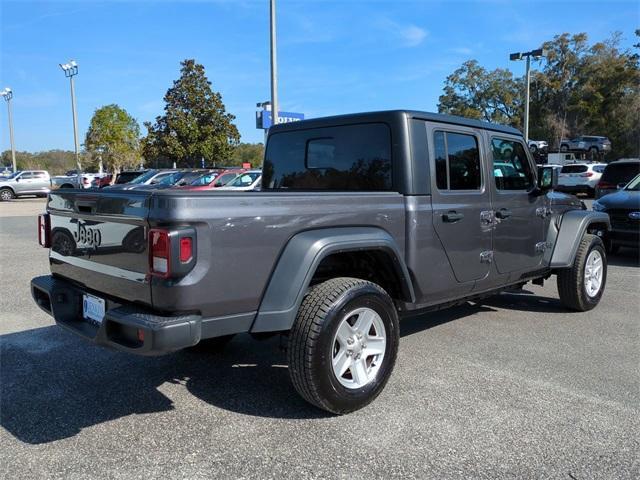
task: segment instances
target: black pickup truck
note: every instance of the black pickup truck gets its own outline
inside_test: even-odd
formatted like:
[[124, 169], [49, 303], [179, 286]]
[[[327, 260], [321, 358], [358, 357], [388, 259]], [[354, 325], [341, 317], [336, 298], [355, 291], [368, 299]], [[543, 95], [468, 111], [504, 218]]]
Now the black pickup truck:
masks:
[[463, 118], [413, 111], [388, 111], [322, 118], [273, 127], [268, 134], [261, 192], [234, 193], [177, 190], [87, 191], [55, 191], [49, 195], [47, 211], [39, 220], [39, 242], [50, 249], [51, 275], [34, 278], [31, 283], [33, 299], [63, 327], [99, 344], [143, 355], [165, 354], [206, 341], [219, 346], [237, 333], [286, 335], [290, 376], [297, 391], [310, 403], [337, 414], [363, 408], [381, 392], [394, 367], [399, 344], [399, 319], [408, 314], [451, 306], [556, 275], [560, 300], [569, 309], [584, 311], [596, 307], [605, 289], [607, 261], [601, 238], [608, 233], [608, 215], [584, 210], [577, 198], [552, 191], [556, 176], [551, 167], [537, 168], [519, 130]]

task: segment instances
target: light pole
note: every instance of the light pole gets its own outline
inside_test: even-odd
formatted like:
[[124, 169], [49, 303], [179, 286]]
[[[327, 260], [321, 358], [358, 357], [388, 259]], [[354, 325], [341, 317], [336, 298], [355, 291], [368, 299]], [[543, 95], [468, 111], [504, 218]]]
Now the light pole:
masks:
[[10, 142], [12, 159], [12, 163], [13, 173], [17, 172], [17, 167], [15, 153], [14, 135], [12, 115], [11, 99], [13, 98], [13, 91], [7, 87], [0, 93], [7, 102], [8, 112], [8, 121], [10, 138]]
[[272, 119], [272, 125], [276, 125], [278, 122], [278, 106], [277, 83], [277, 69], [276, 34], [276, 0], [270, 0], [270, 48], [271, 70], [271, 97]]
[[74, 82], [74, 76], [78, 74], [78, 66], [76, 60], [72, 60], [65, 64], [60, 64], [60, 66], [64, 72], [65, 76], [70, 79], [70, 80], [72, 111], [73, 121], [75, 154], [78, 173], [78, 179], [82, 169], [79, 154], [79, 146], [77, 126], [77, 119], [75, 95]]
[[526, 79], [525, 102], [524, 125], [524, 133], [525, 141], [529, 141], [529, 114], [530, 92], [530, 67], [531, 57], [537, 60], [547, 55], [547, 51], [544, 49], [537, 49], [527, 52], [519, 52], [510, 54], [510, 61], [518, 61], [526, 57]]

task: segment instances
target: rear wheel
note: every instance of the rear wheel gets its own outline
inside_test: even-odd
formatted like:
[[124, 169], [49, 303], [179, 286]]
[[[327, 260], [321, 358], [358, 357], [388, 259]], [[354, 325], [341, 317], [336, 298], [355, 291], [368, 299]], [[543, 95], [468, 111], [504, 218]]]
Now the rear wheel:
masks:
[[569, 149], [568, 145], [564, 144], [560, 146], [560, 151], [563, 152], [568, 152], [569, 150]]
[[9, 201], [15, 198], [15, 194], [12, 189], [8, 188], [2, 188], [4, 189], [0, 189], [0, 201]]
[[598, 305], [605, 288], [607, 273], [607, 260], [604, 245], [601, 239], [597, 235], [586, 234], [581, 241], [572, 267], [558, 272], [557, 277], [557, 285], [561, 303], [572, 310], [587, 311]]
[[397, 314], [393, 301], [383, 289], [374, 283], [354, 278], [335, 278], [315, 286], [304, 299], [289, 335], [288, 356], [290, 377], [297, 392], [308, 402], [320, 408], [336, 414], [343, 414], [362, 408], [374, 400], [386, 385], [395, 364], [399, 341], [399, 330]]

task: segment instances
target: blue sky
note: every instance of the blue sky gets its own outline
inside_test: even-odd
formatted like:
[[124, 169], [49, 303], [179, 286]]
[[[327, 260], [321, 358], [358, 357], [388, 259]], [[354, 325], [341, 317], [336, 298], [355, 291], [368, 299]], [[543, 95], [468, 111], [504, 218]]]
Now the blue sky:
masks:
[[[180, 60], [192, 57], [204, 65], [215, 90], [220, 91], [229, 112], [233, 113], [244, 142], [262, 141], [262, 132], [255, 129], [255, 103], [269, 99], [268, 0], [179, 2], [175, 1], [39, 2], [0, 0], [0, 89], [9, 86], [14, 90], [13, 110], [16, 146], [18, 150], [73, 149], [73, 142], [68, 81], [57, 65], [74, 58], [81, 66], [76, 85], [80, 134], [82, 139], [94, 110], [103, 105], [117, 102], [141, 123], [162, 113], [164, 93], [178, 75]], [[640, 23], [640, 4], [635, 1], [563, 2], [488, 1], [484, 2], [441, 1], [350, 1], [278, 0], [278, 48], [281, 110], [303, 112], [309, 117], [370, 110], [401, 108], [435, 110], [445, 77], [466, 59], [475, 58], [486, 68], [507, 67], [522, 75], [524, 64], [507, 62], [509, 52], [536, 48], [559, 32], [587, 32], [592, 41], [604, 39], [613, 31], [623, 31], [627, 47], [634, 43], [633, 32]], [[0, 150], [9, 149], [6, 106], [0, 109]]]

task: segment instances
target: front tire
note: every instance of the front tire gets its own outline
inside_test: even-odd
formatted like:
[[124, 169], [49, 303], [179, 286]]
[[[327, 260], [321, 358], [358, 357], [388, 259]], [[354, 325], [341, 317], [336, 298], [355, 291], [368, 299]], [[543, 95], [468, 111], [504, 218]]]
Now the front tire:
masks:
[[557, 285], [561, 303], [568, 308], [582, 312], [590, 310], [597, 306], [601, 298], [605, 288], [607, 273], [607, 261], [604, 244], [597, 235], [585, 234], [581, 241], [572, 267], [558, 272], [557, 277]]
[[15, 194], [12, 189], [8, 188], [2, 188], [4, 189], [0, 189], [0, 201], [8, 201], [12, 200], [16, 197]]
[[354, 278], [335, 278], [313, 287], [303, 300], [295, 322], [289, 334], [288, 357], [290, 377], [297, 392], [308, 402], [317, 407], [335, 414], [345, 414], [362, 408], [374, 400], [384, 388], [394, 368], [399, 342], [399, 327], [396, 309], [389, 295], [379, 286], [371, 282]]

